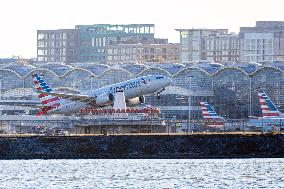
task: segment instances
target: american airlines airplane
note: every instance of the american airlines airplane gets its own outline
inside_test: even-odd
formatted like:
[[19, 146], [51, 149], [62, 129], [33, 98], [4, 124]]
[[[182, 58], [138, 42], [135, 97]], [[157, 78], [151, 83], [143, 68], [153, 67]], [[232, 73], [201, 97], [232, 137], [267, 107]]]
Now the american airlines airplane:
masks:
[[217, 115], [217, 114], [209, 104], [208, 102], [200, 102], [203, 119], [206, 121], [206, 126], [218, 128], [220, 129], [224, 127], [224, 118], [220, 116]]
[[260, 93], [258, 93], [258, 95], [259, 101], [261, 105], [262, 117], [257, 119], [250, 119], [248, 123], [249, 126], [261, 127], [263, 131], [271, 131], [273, 126], [279, 129], [284, 127], [284, 114], [280, 112], [267, 95], [263, 92]]
[[33, 74], [32, 77], [36, 88], [36, 92], [39, 93], [39, 96], [41, 104], [41, 111], [37, 115], [39, 116], [43, 114], [49, 113], [53, 113], [70, 114], [79, 112], [79, 110], [83, 108], [94, 107], [101, 107], [105, 106], [112, 105], [114, 101], [114, 94], [118, 91], [124, 91], [125, 96], [125, 100], [128, 106], [134, 106], [139, 104], [144, 103], [144, 95], [149, 94], [156, 93], [158, 98], [160, 97], [160, 93], [171, 83], [171, 79], [166, 77], [162, 75], [152, 75], [144, 76], [133, 79], [110, 85], [94, 90], [90, 90], [80, 94], [66, 94], [53, 92], [52, 90], [38, 74]]

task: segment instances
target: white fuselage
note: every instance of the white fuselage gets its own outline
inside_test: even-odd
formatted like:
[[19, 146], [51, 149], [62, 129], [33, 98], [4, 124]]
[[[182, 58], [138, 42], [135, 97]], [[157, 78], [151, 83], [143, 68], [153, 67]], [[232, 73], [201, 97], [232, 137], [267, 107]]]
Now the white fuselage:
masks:
[[248, 124], [250, 126], [261, 127], [265, 129], [263, 130], [269, 130], [269, 128], [273, 127], [284, 128], [284, 117], [280, 116], [282, 117], [271, 117], [269, 118], [267, 117], [255, 119], [249, 119]]
[[[167, 86], [171, 83], [171, 79], [161, 75], [148, 75], [150, 76], [145, 76], [125, 81], [107, 86], [94, 90], [87, 91], [81, 94], [82, 95], [93, 97], [97, 99], [103, 96], [107, 97], [110, 94], [114, 94], [118, 91], [124, 91], [125, 99], [130, 99], [153, 93], [159, 91]], [[86, 102], [67, 100], [61, 99], [61, 105], [58, 107], [48, 112], [51, 113], [62, 113], [66, 114], [79, 112], [80, 109], [90, 107], [94, 107], [111, 105], [113, 103], [110, 101], [101, 104], [97, 103], [93, 106]]]

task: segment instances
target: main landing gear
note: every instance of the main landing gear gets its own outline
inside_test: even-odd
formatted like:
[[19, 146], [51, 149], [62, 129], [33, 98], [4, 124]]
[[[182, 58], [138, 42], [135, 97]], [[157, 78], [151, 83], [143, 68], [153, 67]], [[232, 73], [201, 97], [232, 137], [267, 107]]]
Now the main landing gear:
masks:
[[161, 92], [157, 92], [157, 99], [160, 99], [161, 98], [160, 93]]
[[164, 88], [161, 89], [161, 90], [156, 93], [157, 97], [157, 99], [160, 99], [161, 98], [160, 93], [166, 89]]

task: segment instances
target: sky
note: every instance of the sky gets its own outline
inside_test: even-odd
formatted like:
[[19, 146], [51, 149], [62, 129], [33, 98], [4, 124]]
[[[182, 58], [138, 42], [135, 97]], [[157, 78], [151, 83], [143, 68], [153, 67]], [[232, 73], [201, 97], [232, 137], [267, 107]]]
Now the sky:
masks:
[[139, 0], [59, 0], [4, 0], [0, 2], [0, 22], [1, 26], [0, 35], [0, 57], [20, 56], [26, 58], [36, 57], [36, 36], [37, 30], [46, 29], [64, 29], [73, 28], [77, 25], [105, 24], [155, 24], [155, 37], [162, 38], [168, 38], [170, 43], [179, 42], [179, 34], [175, 29], [181, 28], [185, 29], [198, 28], [228, 28], [230, 32], [239, 32], [239, 27], [247, 26], [251, 27], [255, 26], [255, 21], [259, 20], [272, 21], [284, 21], [284, 0]]

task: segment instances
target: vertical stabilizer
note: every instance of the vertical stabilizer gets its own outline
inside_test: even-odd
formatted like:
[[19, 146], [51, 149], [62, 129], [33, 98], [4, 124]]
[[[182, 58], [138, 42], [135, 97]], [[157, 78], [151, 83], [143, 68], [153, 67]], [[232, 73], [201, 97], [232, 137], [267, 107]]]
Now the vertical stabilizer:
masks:
[[261, 107], [262, 115], [264, 117], [278, 117], [282, 114], [281, 113], [277, 108], [266, 94], [267, 93], [261, 92], [257, 94], [259, 95], [258, 96]]
[[204, 119], [215, 119], [220, 118], [210, 105], [206, 102], [200, 102], [201, 107], [202, 115]]
[[37, 74], [33, 74], [32, 76], [34, 85], [42, 106], [44, 106], [45, 107], [41, 109], [41, 111], [36, 115], [39, 116], [46, 113], [51, 110], [60, 106], [60, 98], [49, 95], [48, 93], [52, 91], [50, 88], [41, 77]]
[[217, 115], [217, 114], [210, 105], [206, 102], [200, 102], [201, 107], [202, 115], [205, 121], [205, 125], [211, 127], [222, 129], [224, 128], [224, 118]]

